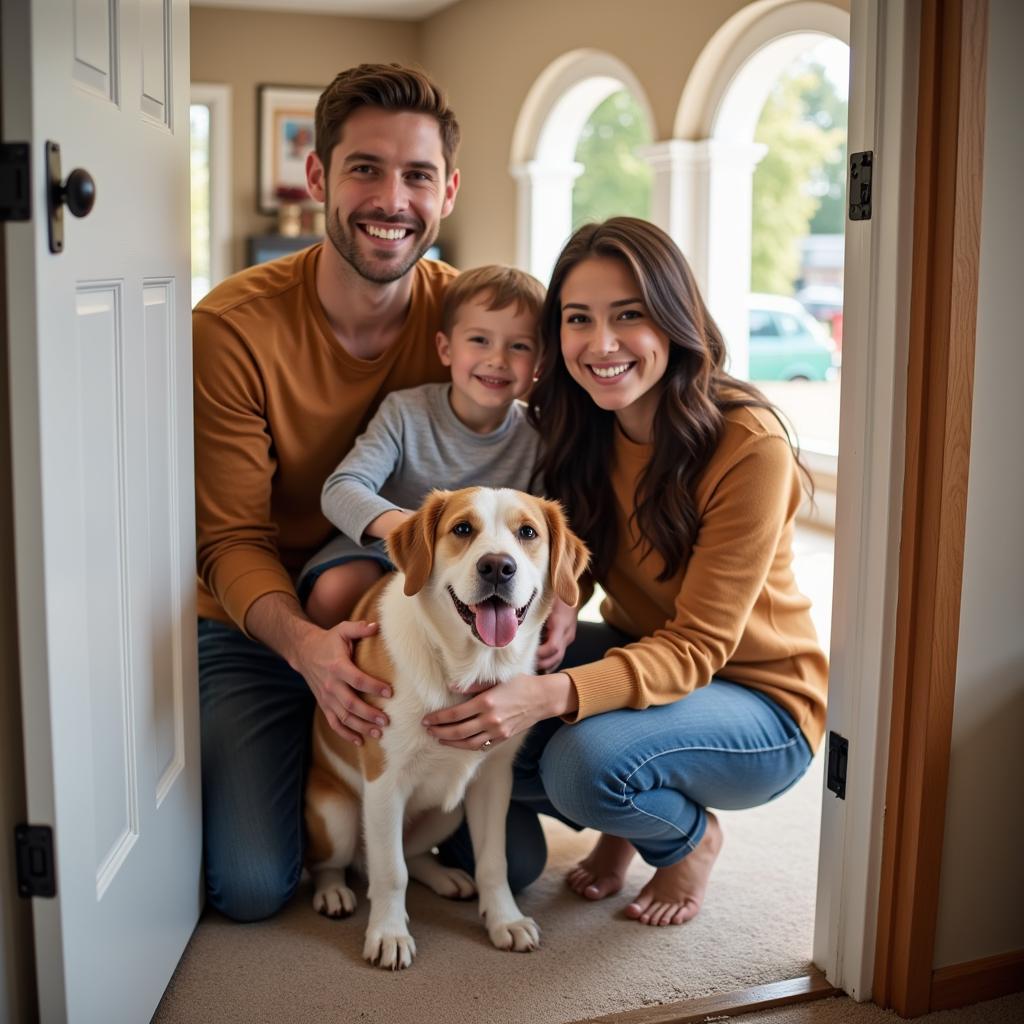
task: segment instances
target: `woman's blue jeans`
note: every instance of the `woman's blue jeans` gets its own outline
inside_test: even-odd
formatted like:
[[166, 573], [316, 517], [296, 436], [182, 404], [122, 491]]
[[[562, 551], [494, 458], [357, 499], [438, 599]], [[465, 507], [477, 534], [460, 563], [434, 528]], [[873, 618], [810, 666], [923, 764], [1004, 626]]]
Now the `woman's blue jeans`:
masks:
[[[673, 703], [648, 709], [611, 711], [568, 726], [557, 719], [540, 722], [532, 729], [517, 758], [513, 799], [540, 812], [551, 814], [576, 827], [583, 826], [629, 839], [647, 863], [660, 867], [678, 862], [699, 844], [707, 824], [707, 808], [738, 809], [762, 805], [791, 787], [807, 770], [813, 754], [794, 720], [781, 706], [751, 688], [715, 678], [710, 684]], [[629, 643], [631, 638], [604, 624], [582, 622], [562, 667], [596, 661], [611, 647]]]
[[[588, 827], [630, 839], [647, 862], [658, 867], [678, 862], [700, 842], [706, 823], [706, 808], [734, 809], [761, 805], [792, 786], [808, 767], [812, 754], [791, 716], [771, 700], [741, 685], [716, 680], [679, 701], [655, 708], [609, 712], [569, 726], [556, 719], [537, 723], [520, 749], [508, 826], [509, 877], [514, 892], [523, 888], [541, 873], [547, 853], [537, 814], [546, 812], [576, 827]], [[199, 621], [199, 653], [205, 869], [209, 904], [236, 920], [257, 920], [275, 913], [292, 897], [301, 875], [304, 842], [302, 803], [314, 701], [305, 681], [279, 657], [233, 628], [211, 620]], [[604, 624], [580, 623], [577, 638], [567, 655], [565, 667], [590, 661], [629, 639]], [[472, 849], [465, 824], [441, 846], [442, 859], [473, 873]]]

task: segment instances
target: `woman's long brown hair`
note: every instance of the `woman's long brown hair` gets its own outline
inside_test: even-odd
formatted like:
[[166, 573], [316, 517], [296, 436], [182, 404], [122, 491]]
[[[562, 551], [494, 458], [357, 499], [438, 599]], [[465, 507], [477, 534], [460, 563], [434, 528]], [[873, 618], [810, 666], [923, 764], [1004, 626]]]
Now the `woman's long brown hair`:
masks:
[[613, 560], [618, 538], [610, 469], [614, 438], [615, 413], [600, 409], [570, 375], [561, 354], [562, 286], [570, 271], [587, 258], [606, 257], [622, 260], [636, 278], [646, 310], [655, 326], [669, 337], [669, 353], [653, 426], [653, 456], [638, 481], [635, 520], [648, 551], [656, 551], [665, 565], [657, 580], [670, 580], [688, 560], [699, 526], [695, 498], [696, 483], [716, 449], [723, 430], [725, 412], [740, 407], [764, 408], [779, 418], [779, 413], [756, 387], [725, 372], [726, 347], [720, 331], [705, 306], [688, 263], [670, 236], [651, 223], [631, 217], [614, 217], [602, 223], [584, 225], [573, 234], [556, 262], [540, 318], [544, 352], [540, 376], [531, 393], [529, 415], [544, 441], [545, 452], [536, 472], [547, 494], [560, 500], [569, 511], [573, 527], [592, 549], [592, 571], [598, 580], [605, 578]]

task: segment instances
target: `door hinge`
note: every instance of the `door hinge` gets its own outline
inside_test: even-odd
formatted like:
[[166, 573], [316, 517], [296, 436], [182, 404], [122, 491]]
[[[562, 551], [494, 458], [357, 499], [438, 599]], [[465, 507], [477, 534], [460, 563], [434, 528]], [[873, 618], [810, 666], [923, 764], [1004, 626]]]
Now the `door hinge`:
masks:
[[845, 799], [847, 776], [848, 754], [848, 739], [831, 730], [828, 737], [827, 762], [827, 788], [833, 792], [838, 798]]
[[53, 842], [53, 832], [51, 826], [37, 826], [18, 823], [15, 828], [17, 876], [19, 895], [25, 898], [37, 896], [44, 897], [55, 897], [56, 887]]
[[872, 178], [873, 151], [865, 151], [851, 154], [848, 186], [849, 214], [850, 220], [871, 220]]
[[28, 143], [0, 143], [0, 221], [26, 221], [31, 219], [30, 154], [30, 148]]

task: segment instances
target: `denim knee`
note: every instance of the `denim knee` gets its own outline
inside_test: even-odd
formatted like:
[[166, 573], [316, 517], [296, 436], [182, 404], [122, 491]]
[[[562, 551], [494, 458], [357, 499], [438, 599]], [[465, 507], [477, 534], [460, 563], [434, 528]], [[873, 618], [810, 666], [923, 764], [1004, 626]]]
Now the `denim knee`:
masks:
[[551, 803], [561, 815], [585, 827], [597, 827], [625, 803], [623, 783], [617, 772], [615, 762], [608, 757], [604, 745], [592, 742], [588, 736], [587, 721], [558, 729], [545, 748], [539, 763], [541, 781]]
[[234, 921], [242, 923], [259, 921], [273, 916], [285, 906], [295, 893], [301, 874], [295, 867], [252, 860], [244, 864], [237, 865], [224, 873], [224, 881], [219, 881], [207, 872], [207, 900], [210, 906]]
[[510, 806], [508, 818], [508, 835], [507, 840], [509, 885], [513, 893], [519, 893], [539, 878], [545, 867], [547, 856], [546, 840], [537, 814], [529, 808], [513, 802]]

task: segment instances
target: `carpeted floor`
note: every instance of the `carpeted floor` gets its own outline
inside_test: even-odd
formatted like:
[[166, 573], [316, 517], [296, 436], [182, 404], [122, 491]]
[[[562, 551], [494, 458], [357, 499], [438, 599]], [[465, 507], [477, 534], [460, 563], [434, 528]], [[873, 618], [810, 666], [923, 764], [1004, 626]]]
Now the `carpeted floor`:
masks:
[[409, 887], [409, 913], [419, 952], [411, 969], [394, 975], [370, 967], [359, 956], [368, 911], [364, 900], [353, 917], [343, 921], [328, 921], [311, 910], [309, 886], [301, 888], [293, 904], [275, 919], [251, 925], [232, 924], [214, 912], [203, 916], [153, 1020], [161, 1024], [339, 1021], [465, 1024], [504, 1021], [519, 1024], [561, 1024], [583, 1018], [722, 992], [803, 975], [809, 966], [813, 925], [822, 757], [818, 756], [801, 782], [771, 805], [745, 812], [721, 813], [726, 840], [702, 914], [684, 927], [654, 930], [628, 920], [620, 912], [650, 872], [642, 863], [634, 864], [626, 891], [599, 904], [583, 902], [564, 886], [563, 873], [590, 848], [594, 833], [577, 834], [553, 821], [548, 828], [551, 855], [545, 875], [523, 895], [520, 906], [542, 926], [542, 949], [529, 955], [505, 953], [492, 949], [476, 916], [476, 904], [444, 901], [415, 882]]
[[[582, 901], [564, 886], [563, 875], [593, 845], [594, 833], [577, 834], [554, 821], [548, 824], [550, 855], [547, 872], [521, 899], [522, 910], [536, 918], [542, 930], [542, 949], [530, 955], [503, 953], [491, 948], [472, 903], [450, 903], [413, 882], [407, 903], [419, 953], [411, 969], [394, 976], [367, 966], [360, 956], [367, 911], [365, 901], [347, 921], [328, 921], [311, 910], [309, 886], [302, 888], [291, 906], [273, 920], [252, 925], [234, 925], [213, 912], [203, 916], [153, 1020], [159, 1024], [336, 1022], [423, 1024], [556, 1024], [803, 976], [811, 963], [823, 757], [820, 752], [805, 777], [778, 801], [754, 810], [721, 814], [726, 840], [701, 916], [683, 927], [653, 930], [629, 921], [620, 912], [650, 874], [644, 864], [634, 864], [626, 891], [597, 905]], [[832, 536], [803, 528], [797, 533], [794, 565], [801, 588], [813, 601], [812, 615], [827, 650], [831, 601]], [[596, 604], [583, 615], [596, 616]]]

